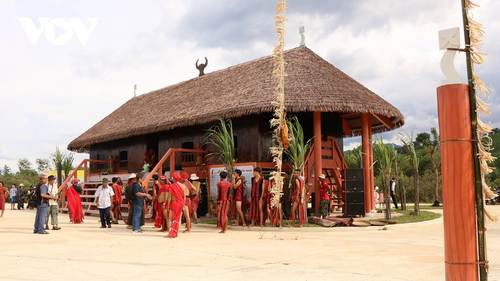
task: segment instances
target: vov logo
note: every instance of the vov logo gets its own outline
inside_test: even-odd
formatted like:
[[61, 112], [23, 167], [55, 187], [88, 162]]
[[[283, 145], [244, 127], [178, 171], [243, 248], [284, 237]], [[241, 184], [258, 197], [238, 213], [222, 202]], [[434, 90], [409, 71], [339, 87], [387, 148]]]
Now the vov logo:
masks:
[[[91, 26], [87, 29], [80, 18], [71, 18], [38, 18], [40, 25], [38, 29], [30, 18], [18, 18], [32, 44], [35, 45], [44, 31], [46, 39], [53, 45], [59, 46], [67, 44], [71, 40], [74, 31], [83, 46], [85, 45], [98, 22], [100, 18], [87, 18]], [[57, 37], [56, 36], [56, 27], [65, 32]]]

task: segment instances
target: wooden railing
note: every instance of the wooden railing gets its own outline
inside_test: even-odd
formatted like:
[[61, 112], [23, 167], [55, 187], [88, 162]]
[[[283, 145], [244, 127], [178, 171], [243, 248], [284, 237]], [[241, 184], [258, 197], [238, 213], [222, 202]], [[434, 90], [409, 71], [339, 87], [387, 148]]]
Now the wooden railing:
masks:
[[[321, 140], [321, 147], [319, 148], [315, 147], [313, 142], [306, 155], [304, 162], [304, 171], [305, 182], [307, 183], [310, 181], [311, 171], [315, 162], [317, 161], [321, 161], [322, 167], [322, 171], [329, 170], [331, 171], [331, 175], [333, 178], [337, 186], [338, 198], [340, 198], [343, 180], [341, 175], [344, 170], [347, 166], [344, 159], [343, 154], [334, 137], [328, 136], [326, 141]], [[314, 189], [314, 185], [319, 184], [318, 182], [314, 182], [312, 186], [308, 186], [306, 192], [306, 202], [309, 201]], [[316, 159], [315, 158], [314, 153], [315, 149], [321, 149], [322, 159]], [[316, 181], [318, 175], [314, 175], [316, 176]], [[326, 159], [323, 159], [324, 155]]]
[[150, 172], [143, 182], [143, 189], [144, 187], [147, 193], [148, 191], [148, 184], [151, 179], [153, 175], [159, 171], [159, 175], [162, 175], [163, 168], [163, 164], [170, 156], [170, 175], [172, 176], [175, 170], [175, 153], [180, 152], [198, 153], [205, 154], [209, 152], [205, 150], [186, 149], [182, 148], [170, 148], [165, 154], [159, 161], [157, 164]]
[[61, 200], [62, 205], [63, 209], [65, 207], [65, 203], [66, 197], [65, 195], [67, 184], [72, 179], [77, 177], [78, 170], [83, 166], [84, 168], [84, 177], [83, 182], [87, 182], [88, 177], [87, 173], [88, 169], [88, 164], [89, 162], [94, 163], [108, 163], [109, 166], [109, 162], [106, 160], [100, 160], [84, 159], [73, 171], [63, 182], [58, 189], [58, 193], [62, 191]]

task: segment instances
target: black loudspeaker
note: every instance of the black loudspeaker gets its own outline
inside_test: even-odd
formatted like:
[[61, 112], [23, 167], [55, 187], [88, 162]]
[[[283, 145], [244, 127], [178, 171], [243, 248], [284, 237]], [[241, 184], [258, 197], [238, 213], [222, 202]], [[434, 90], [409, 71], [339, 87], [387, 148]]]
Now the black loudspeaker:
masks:
[[346, 204], [364, 204], [364, 192], [347, 192], [346, 195], [346, 199], [345, 197]]
[[347, 204], [346, 207], [345, 205], [344, 216], [348, 217], [351, 216], [364, 216], [365, 214], [364, 206], [366, 206], [362, 203], [360, 204]]
[[364, 192], [364, 181], [362, 180], [357, 180], [355, 181], [345, 181], [345, 191], [358, 192]]
[[347, 181], [356, 181], [360, 180], [363, 181], [364, 179], [364, 177], [363, 168], [349, 168], [344, 170], [344, 179]]
[[343, 211], [345, 216], [364, 216], [365, 212], [364, 207], [365, 207], [364, 196], [364, 173], [362, 168], [358, 169], [344, 169], [344, 180], [343, 184], [344, 192], [344, 207]]

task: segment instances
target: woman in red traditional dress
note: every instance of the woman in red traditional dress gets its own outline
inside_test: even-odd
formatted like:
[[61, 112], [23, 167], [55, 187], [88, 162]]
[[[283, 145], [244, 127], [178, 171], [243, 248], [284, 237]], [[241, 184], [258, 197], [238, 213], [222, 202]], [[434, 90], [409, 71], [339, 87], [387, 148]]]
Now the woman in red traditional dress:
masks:
[[4, 184], [1, 180], [0, 183], [0, 208], [1, 212], [0, 217], [3, 217], [4, 212], [5, 208], [6, 197], [9, 195], [9, 192], [7, 188], [3, 186], [5, 185]]
[[185, 203], [185, 196], [183, 188], [179, 184], [181, 177], [179, 173], [174, 173], [173, 178], [175, 183], [170, 186], [168, 191], [169, 195], [167, 201], [167, 206], [172, 213], [172, 224], [170, 228], [169, 233], [165, 238], [174, 238], [178, 236], [179, 227], [181, 222], [183, 208]]
[[82, 206], [80, 196], [83, 190], [78, 184], [80, 180], [76, 178], [71, 181], [72, 185], [67, 188], [66, 193], [67, 199], [67, 203], [69, 211], [70, 223], [82, 223], [84, 218]]

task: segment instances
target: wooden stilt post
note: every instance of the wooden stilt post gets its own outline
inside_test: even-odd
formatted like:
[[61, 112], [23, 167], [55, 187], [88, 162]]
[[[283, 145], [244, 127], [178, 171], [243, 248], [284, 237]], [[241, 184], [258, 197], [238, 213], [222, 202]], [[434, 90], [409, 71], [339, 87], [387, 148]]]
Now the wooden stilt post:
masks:
[[361, 134], [362, 140], [362, 158], [364, 173], [364, 187], [365, 209], [365, 216], [369, 217], [374, 215], [371, 212], [371, 205], [370, 201], [373, 195], [369, 195], [373, 192], [369, 189], [371, 188], [370, 179], [370, 150], [369, 146], [371, 145], [371, 136], [370, 132], [371, 124], [371, 115], [368, 113], [362, 113], [361, 116], [362, 129], [361, 130], [362, 136]]
[[478, 280], [476, 218], [475, 201], [474, 182], [473, 151], [469, 96], [469, 89], [467, 84], [450, 84], [437, 88], [439, 124], [441, 147], [443, 202], [444, 239], [445, 245], [445, 270], [446, 280], [467, 280], [474, 281]]
[[[373, 156], [373, 149], [372, 128], [370, 123], [369, 130], [369, 164], [371, 168], [369, 170], [369, 175], [370, 191], [371, 189], [370, 195], [371, 199], [370, 200], [371, 210], [375, 210], [374, 196], [374, 187], [375, 189], [374, 181]], [[371, 114], [370, 117], [371, 119]]]
[[[481, 169], [478, 157], [478, 145], [474, 142], [472, 150], [474, 172], [475, 200], [477, 220], [478, 238], [478, 257], [480, 262], [486, 262], [486, 241], [483, 196], [481, 177]], [[476, 91], [474, 85], [473, 68], [473, 63], [471, 57], [471, 53], [470, 49], [466, 49], [466, 59], [469, 97], [470, 109], [471, 131], [472, 133], [471, 138], [476, 142], [478, 141], [477, 134], [477, 123], [478, 115], [477, 117]], [[467, 16], [466, 0], [461, 0], [463, 22], [464, 28], [463, 27], [465, 44], [467, 48], [471, 46], [471, 35], [469, 29], [469, 20]], [[487, 270], [487, 264], [481, 264], [480, 269], [480, 280], [485, 281], [488, 279]]]
[[318, 215], [320, 197], [319, 196], [319, 182], [318, 177], [322, 172], [323, 167], [322, 166], [322, 148], [321, 139], [322, 135], [321, 130], [321, 112], [318, 111], [313, 113], [314, 131], [314, 152], [315, 156], [314, 169], [315, 179], [314, 177], [315, 184], [314, 182], [315, 190], [315, 215]]

